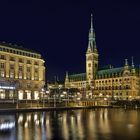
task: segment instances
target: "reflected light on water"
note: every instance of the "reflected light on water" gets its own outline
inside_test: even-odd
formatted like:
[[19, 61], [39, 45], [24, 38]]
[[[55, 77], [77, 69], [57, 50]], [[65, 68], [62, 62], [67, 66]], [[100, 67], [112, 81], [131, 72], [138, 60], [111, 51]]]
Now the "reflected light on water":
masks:
[[8, 118], [9, 117], [8, 125], [1, 122], [0, 127], [0, 129], [8, 127], [11, 128], [5, 136], [1, 131], [0, 135], [0, 139], [4, 140], [8, 140], [13, 138], [19, 140], [51, 140], [55, 139], [72, 140], [81, 140], [85, 139], [90, 140], [99, 140], [97, 139], [103, 140], [107, 139], [108, 140], [117, 139], [121, 139], [125, 137], [125, 139], [129, 140], [136, 139], [140, 139], [139, 131], [140, 129], [140, 110], [128, 110], [126, 111], [118, 109], [95, 109], [97, 110], [91, 109], [79, 110], [59, 111], [41, 112], [19, 113], [13, 113], [13, 115], [9, 114], [7, 117], [0, 115], [0, 119], [3, 120]]

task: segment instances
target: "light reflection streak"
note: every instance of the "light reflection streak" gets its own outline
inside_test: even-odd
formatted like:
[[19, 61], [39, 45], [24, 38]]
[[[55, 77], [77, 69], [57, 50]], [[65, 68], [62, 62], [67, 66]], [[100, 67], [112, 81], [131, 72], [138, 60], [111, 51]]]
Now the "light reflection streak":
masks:
[[62, 121], [62, 134], [65, 140], [66, 139], [67, 140], [69, 137], [69, 130], [67, 120], [67, 114], [63, 114]]
[[81, 137], [79, 139], [83, 140], [84, 136], [84, 132], [83, 134], [84, 130], [83, 132], [83, 127], [80, 113], [78, 113], [77, 118], [77, 125], [78, 135]]
[[51, 139], [53, 137], [52, 132], [52, 127], [50, 123], [50, 116], [51, 115], [47, 114], [46, 119], [46, 137], [47, 139]]

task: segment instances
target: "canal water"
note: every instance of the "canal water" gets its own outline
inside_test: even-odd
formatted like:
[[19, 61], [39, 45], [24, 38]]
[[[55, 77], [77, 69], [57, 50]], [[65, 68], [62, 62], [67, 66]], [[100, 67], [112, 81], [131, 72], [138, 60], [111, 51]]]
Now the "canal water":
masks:
[[17, 113], [9, 113], [11, 114], [4, 113], [0, 113], [0, 140], [140, 140], [140, 110], [136, 110], [114, 109], [82, 109], [80, 110], [58, 111], [37, 112]]

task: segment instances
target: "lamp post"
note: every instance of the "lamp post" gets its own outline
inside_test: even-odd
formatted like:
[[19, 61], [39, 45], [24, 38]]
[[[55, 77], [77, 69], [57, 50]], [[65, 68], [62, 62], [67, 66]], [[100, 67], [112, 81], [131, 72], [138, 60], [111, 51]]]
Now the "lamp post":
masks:
[[18, 89], [17, 92], [17, 100], [16, 109], [20, 108], [19, 107], [18, 102]]
[[50, 91], [48, 90], [46, 92], [47, 96], [48, 104], [49, 102], [49, 95]]
[[58, 86], [59, 92], [59, 96], [58, 94], [59, 99], [59, 103], [61, 103], [61, 91], [62, 85], [60, 85]]
[[42, 88], [42, 92], [40, 93], [42, 93], [43, 101], [42, 100], [43, 104], [43, 108], [44, 106], [44, 90], [45, 92], [44, 88]]
[[56, 102], [55, 93], [54, 96], [54, 107], [56, 107]]
[[65, 102], [66, 100], [65, 104], [67, 107], [67, 92], [65, 91], [63, 91], [63, 93], [65, 96]]

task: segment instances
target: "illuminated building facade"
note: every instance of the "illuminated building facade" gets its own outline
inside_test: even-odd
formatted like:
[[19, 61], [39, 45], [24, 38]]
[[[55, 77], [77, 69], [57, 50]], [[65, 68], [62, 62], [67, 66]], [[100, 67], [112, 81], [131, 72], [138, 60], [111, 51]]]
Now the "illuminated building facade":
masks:
[[99, 61], [98, 57], [99, 55], [98, 51], [96, 47], [95, 32], [93, 28], [92, 17], [91, 15], [91, 27], [89, 32], [89, 36], [88, 47], [86, 54], [86, 73], [76, 74], [72, 75], [68, 75], [68, 73], [66, 73], [65, 82], [65, 87], [68, 88], [78, 88], [82, 91], [86, 98], [97, 98], [101, 97], [105, 99], [109, 98], [122, 99], [126, 100], [127, 99], [134, 99], [139, 98], [140, 94], [140, 68], [135, 66], [134, 67], [133, 57], [132, 59], [132, 63], [130, 66], [126, 58], [125, 61], [124, 66], [115, 68], [111, 66], [101, 69], [98, 67]]
[[22, 100], [26, 99], [27, 100], [36, 99], [34, 100], [39, 99], [40, 95], [39, 93], [44, 86], [45, 82], [45, 71], [44, 62], [45, 62], [42, 58], [40, 54], [35, 52], [31, 50], [25, 49], [25, 48], [14, 45], [4, 43], [0, 43], [0, 99], [17, 99]]

